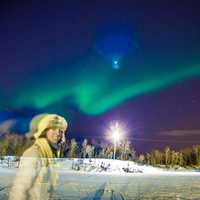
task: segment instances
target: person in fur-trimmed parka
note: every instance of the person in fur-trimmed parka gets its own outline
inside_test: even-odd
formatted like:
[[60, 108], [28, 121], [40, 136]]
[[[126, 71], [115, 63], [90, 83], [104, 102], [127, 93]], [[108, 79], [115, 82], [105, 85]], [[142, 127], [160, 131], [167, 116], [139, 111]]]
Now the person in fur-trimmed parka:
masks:
[[67, 128], [67, 124], [66, 120], [62, 117], [58, 115], [54, 114], [43, 114], [37, 116], [33, 118], [30, 124], [30, 134], [35, 140], [33, 145], [24, 152], [20, 160], [19, 168], [17, 172], [16, 177], [12, 185], [9, 195], [9, 200], [46, 200], [50, 199], [56, 186], [57, 176], [55, 168], [56, 166], [56, 158], [61, 157], [62, 150], [62, 146], [65, 142], [65, 132]]

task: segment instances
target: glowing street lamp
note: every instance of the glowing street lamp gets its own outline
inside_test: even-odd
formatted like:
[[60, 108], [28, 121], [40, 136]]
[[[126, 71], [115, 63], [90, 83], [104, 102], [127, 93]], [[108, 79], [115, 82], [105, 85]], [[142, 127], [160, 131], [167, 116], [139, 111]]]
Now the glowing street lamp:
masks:
[[113, 157], [114, 161], [116, 158], [116, 152], [117, 144], [120, 140], [123, 133], [124, 132], [122, 128], [118, 122], [116, 122], [110, 126], [109, 132], [111, 137], [113, 141], [114, 148]]

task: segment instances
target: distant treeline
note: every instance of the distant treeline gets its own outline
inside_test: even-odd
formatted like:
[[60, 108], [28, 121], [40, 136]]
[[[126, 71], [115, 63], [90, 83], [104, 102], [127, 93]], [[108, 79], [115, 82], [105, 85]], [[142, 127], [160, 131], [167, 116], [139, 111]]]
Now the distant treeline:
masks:
[[[185, 166], [196, 167], [200, 167], [200, 145], [195, 145], [179, 151], [176, 151], [167, 146], [164, 150], [154, 150], [150, 152], [143, 154], [137, 154], [134, 148], [128, 140], [125, 140], [118, 145], [117, 144], [116, 155], [116, 159], [125, 160], [129, 160], [137, 162], [141, 164], [147, 164], [155, 166], [159, 166], [163, 165], [169, 167], [178, 166], [187, 167]], [[94, 139], [89, 143], [87, 139], [85, 139], [81, 142], [77, 142], [76, 139], [68, 140], [63, 148], [63, 153], [64, 157], [71, 158], [109, 158], [109, 159], [113, 158], [113, 144], [101, 144], [98, 140]], [[15, 134], [6, 134], [0, 138], [0, 157], [8, 155], [12, 155], [20, 157], [26, 149], [32, 145], [34, 141], [22, 136]]]

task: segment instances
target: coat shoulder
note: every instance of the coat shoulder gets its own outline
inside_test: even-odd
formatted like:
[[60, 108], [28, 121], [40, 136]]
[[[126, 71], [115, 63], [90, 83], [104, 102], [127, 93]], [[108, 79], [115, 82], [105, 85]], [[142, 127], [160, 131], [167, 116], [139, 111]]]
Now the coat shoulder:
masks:
[[26, 150], [25, 151], [23, 154], [23, 157], [38, 157], [36, 158], [40, 157], [40, 151], [37, 145], [34, 144]]

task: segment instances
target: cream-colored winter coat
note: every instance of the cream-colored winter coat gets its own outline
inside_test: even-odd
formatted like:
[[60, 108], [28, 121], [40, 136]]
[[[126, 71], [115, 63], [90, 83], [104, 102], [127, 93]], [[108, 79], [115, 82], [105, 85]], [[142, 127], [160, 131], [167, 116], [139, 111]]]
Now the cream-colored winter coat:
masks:
[[14, 181], [9, 195], [9, 200], [46, 200], [50, 199], [56, 185], [57, 178], [56, 169], [56, 161], [54, 157], [53, 153], [46, 139], [44, 138], [39, 138], [30, 148], [26, 150], [20, 160], [20, 164]]

